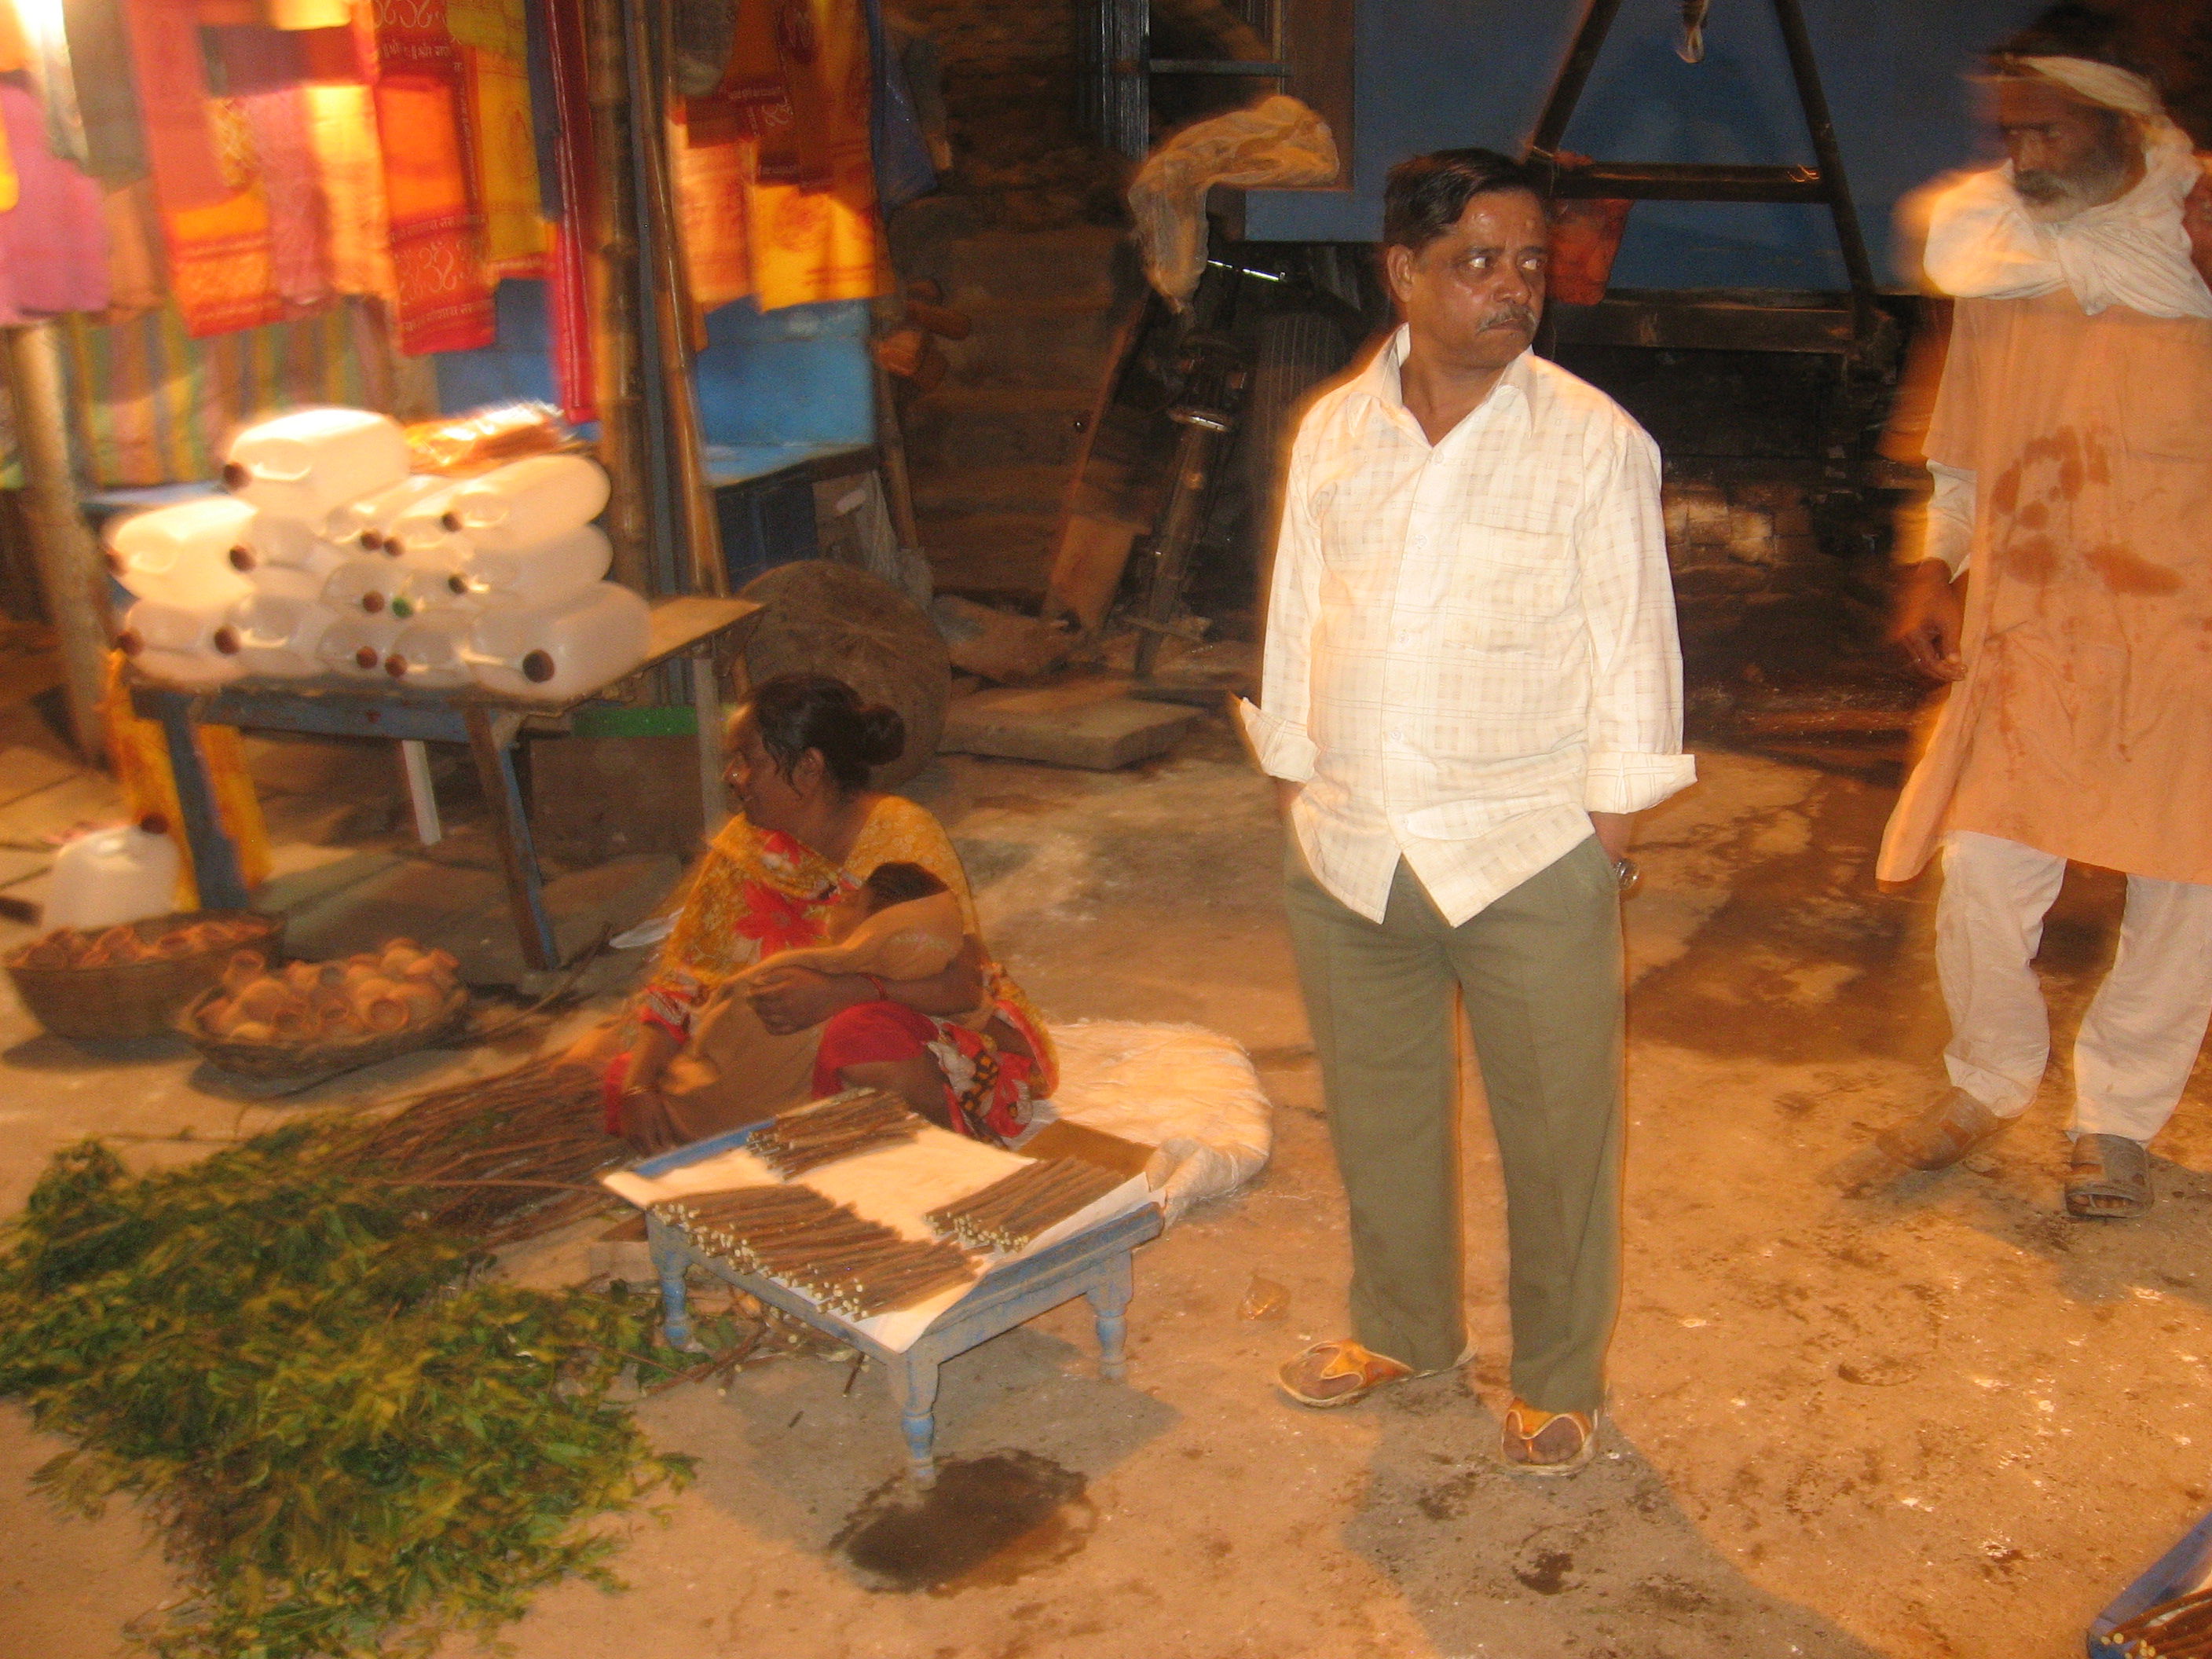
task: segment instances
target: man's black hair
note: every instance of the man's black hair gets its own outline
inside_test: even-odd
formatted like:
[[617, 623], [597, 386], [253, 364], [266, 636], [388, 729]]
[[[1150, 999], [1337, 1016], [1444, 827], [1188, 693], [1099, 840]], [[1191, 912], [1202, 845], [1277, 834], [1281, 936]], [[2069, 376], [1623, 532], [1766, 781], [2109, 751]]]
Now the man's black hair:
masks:
[[2032, 57], [2069, 57], [2127, 70], [2158, 84], [2158, 76], [2137, 51], [2126, 21], [2100, 8], [2072, 0], [2063, 0], [2039, 15], [2025, 27], [1997, 44], [1990, 53], [1991, 66], [1997, 73], [2019, 73], [2012, 60]]
[[1471, 200], [1482, 195], [1510, 191], [1526, 191], [1542, 202], [1545, 188], [1534, 170], [1498, 152], [1480, 147], [1439, 151], [1408, 159], [1390, 169], [1384, 192], [1383, 246], [1403, 246], [1416, 252], [1449, 231], [1456, 224]]

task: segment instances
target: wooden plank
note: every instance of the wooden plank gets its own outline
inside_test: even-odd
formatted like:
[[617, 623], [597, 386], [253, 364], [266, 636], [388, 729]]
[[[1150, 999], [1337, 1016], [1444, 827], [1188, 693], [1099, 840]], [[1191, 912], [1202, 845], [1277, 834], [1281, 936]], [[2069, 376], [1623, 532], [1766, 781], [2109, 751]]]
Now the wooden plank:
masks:
[[1854, 340], [1853, 314], [1849, 309], [1786, 307], [1717, 303], [1680, 304], [1608, 299], [1595, 306], [1553, 305], [1547, 316], [1559, 343], [1669, 349], [1839, 354], [1850, 350]]
[[1552, 193], [1558, 198], [1705, 202], [1826, 204], [1831, 199], [1832, 189], [1817, 168], [1790, 166], [1598, 162], [1559, 172]]

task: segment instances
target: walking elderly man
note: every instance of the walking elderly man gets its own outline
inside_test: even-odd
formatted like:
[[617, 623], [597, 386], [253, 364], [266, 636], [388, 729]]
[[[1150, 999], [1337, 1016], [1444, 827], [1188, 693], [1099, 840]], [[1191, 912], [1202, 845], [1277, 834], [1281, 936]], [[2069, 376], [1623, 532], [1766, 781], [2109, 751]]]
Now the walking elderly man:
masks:
[[1280, 1370], [1283, 1389], [1307, 1407], [1349, 1406], [1380, 1386], [1465, 1364], [1453, 995], [1464, 1000], [1499, 1148], [1507, 1194], [1515, 1400], [1504, 1421], [1503, 1458], [1531, 1474], [1568, 1474], [1589, 1459], [1617, 1296], [1622, 983], [1619, 900], [1632, 815], [1690, 782], [1694, 765], [1680, 750], [1680, 665], [1653, 443], [1609, 398], [1528, 351], [1545, 293], [1547, 216], [1533, 175], [1502, 155], [1467, 149], [1415, 158], [1394, 169], [1386, 189], [1384, 259], [1403, 325], [1362, 372], [1316, 400], [1296, 435], [1272, 589], [1261, 708], [1243, 708], [1248, 732], [1288, 811], [1286, 905], [1351, 1218], [1352, 1337], [1312, 1346]]
[[1925, 672], [1954, 683], [1928, 751], [1911, 777], [1887, 830], [1877, 874], [1905, 881], [1943, 850], [1936, 956], [1951, 1024], [1948, 1093], [1844, 1165], [1844, 1184], [1863, 1192], [1902, 1172], [1954, 1164], [2024, 1111], [2042, 1081], [2050, 1045], [2047, 1012], [2031, 963], [2069, 859], [2126, 872], [2128, 894], [2116, 960], [2083, 1019], [2074, 1050], [2073, 1149], [2065, 1206], [2076, 1218], [2134, 1217], [2151, 1204], [2146, 1146], [2168, 1120], [2192, 1068], [2212, 998], [2212, 295], [2193, 265], [2182, 211], [2200, 169], [2148, 80], [2118, 60], [2108, 21], [2065, 7], [1993, 53], [1995, 111], [2010, 161], [1948, 187], [1933, 199], [1925, 267], [1935, 286], [1956, 298], [1954, 326], [1926, 445], [1936, 487], [1926, 541], [1900, 587], [1899, 638]]

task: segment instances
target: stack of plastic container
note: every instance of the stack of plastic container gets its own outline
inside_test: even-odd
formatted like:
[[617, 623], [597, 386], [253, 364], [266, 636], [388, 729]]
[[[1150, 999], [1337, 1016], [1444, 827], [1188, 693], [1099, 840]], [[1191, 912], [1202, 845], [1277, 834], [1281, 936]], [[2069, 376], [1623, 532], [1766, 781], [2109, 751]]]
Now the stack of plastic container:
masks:
[[466, 479], [410, 473], [407, 441], [397, 422], [370, 411], [317, 408], [270, 418], [234, 440], [223, 477], [230, 494], [142, 514], [120, 523], [109, 538], [112, 568], [137, 599], [125, 616], [120, 644], [150, 676], [185, 684], [214, 684], [245, 675], [378, 677], [428, 688], [478, 684], [503, 694], [559, 700], [605, 684], [636, 665], [647, 652], [647, 607], [636, 593], [604, 580], [612, 556], [605, 536], [591, 524], [607, 502], [608, 480], [594, 462], [570, 454], [537, 454]]

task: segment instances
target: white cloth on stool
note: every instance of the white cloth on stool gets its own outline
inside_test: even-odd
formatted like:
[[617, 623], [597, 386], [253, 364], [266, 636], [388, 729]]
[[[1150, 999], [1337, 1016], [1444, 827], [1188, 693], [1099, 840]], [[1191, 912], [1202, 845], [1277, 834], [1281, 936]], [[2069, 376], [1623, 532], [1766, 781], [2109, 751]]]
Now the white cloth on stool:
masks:
[[[2004, 1118], [2023, 1112], [2042, 1080], [2051, 1043], [2046, 1006], [2032, 963], [2041, 941], [2044, 919], [2063, 882], [2066, 860], [2016, 842], [1974, 832], [1954, 832], [1945, 839], [1943, 889], [1936, 916], [1936, 960], [1953, 1029], [1945, 1061], [1952, 1083]], [[2185, 1085], [2212, 1012], [2212, 886], [2130, 876], [2117, 957], [2081, 1022], [2073, 1059], [2076, 1102], [2069, 1133], [2115, 1134], [2147, 1143], [2166, 1125]]]

